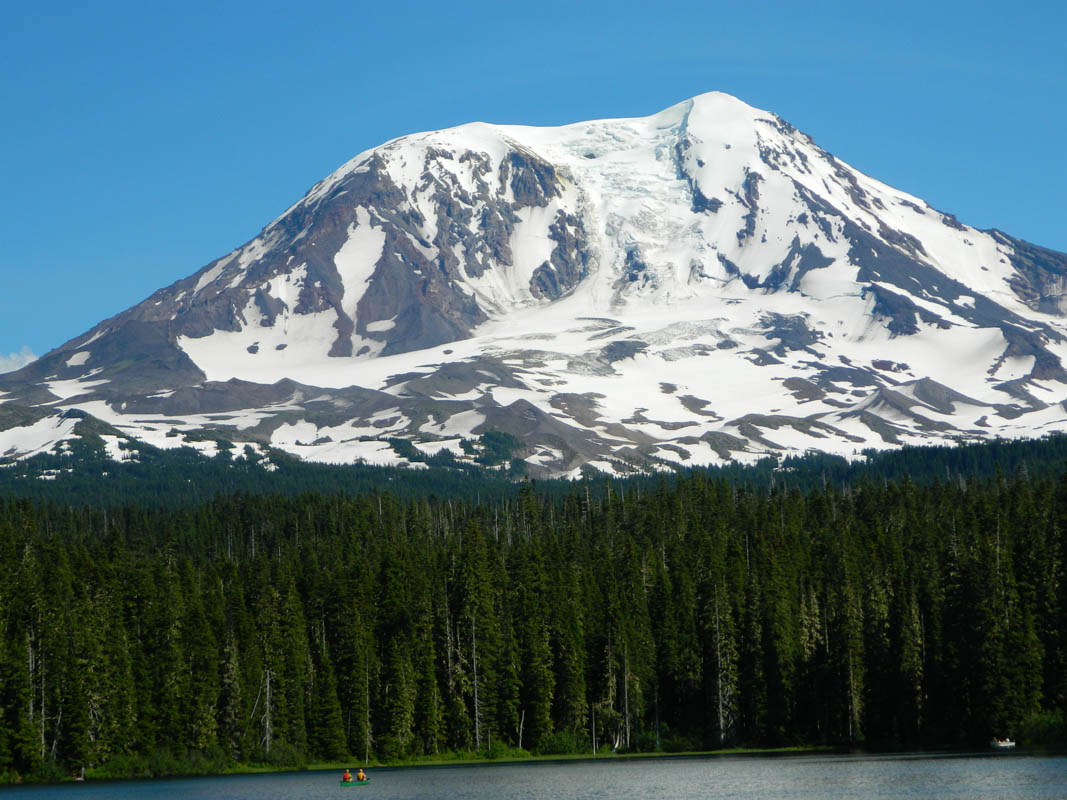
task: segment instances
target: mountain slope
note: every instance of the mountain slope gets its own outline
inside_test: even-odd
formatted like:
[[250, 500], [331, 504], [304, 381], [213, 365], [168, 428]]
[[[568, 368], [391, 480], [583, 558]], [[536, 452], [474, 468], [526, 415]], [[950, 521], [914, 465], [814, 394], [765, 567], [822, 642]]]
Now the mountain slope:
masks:
[[[1038, 435], [1063, 426], [1067, 257], [994, 231], [979, 231], [842, 163], [780, 118], [715, 92], [688, 100], [651, 117], [587, 122], [552, 129], [475, 124], [404, 137], [359, 155], [317, 185], [250, 242], [0, 381], [1, 400], [39, 409], [82, 409], [133, 437], [169, 447], [216, 429], [220, 438], [278, 447], [317, 461], [405, 461], [391, 439], [407, 439], [427, 455], [446, 449], [465, 459], [478, 449], [465, 440], [496, 430], [518, 439], [515, 454], [533, 471], [567, 475], [587, 464], [606, 470], [753, 459], [768, 452], [819, 450], [846, 454], [866, 448], [999, 436]], [[0, 454], [31, 453], [0, 434]]]

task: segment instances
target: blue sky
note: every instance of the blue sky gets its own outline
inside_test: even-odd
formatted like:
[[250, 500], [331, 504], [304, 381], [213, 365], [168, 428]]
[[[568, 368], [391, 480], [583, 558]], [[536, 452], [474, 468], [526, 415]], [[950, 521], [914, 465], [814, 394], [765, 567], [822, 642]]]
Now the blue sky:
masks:
[[783, 116], [841, 159], [978, 227], [996, 227], [1047, 247], [1067, 251], [1067, 64], [1062, 45], [1067, 15], [1061, 3], [903, 2], [877, 4], [833, 2], [542, 2], [537, 3], [341, 2], [102, 2], [4, 3], [0, 9], [0, 242], [0, 371], [47, 351], [248, 240], [317, 181], [355, 154], [395, 136], [474, 121], [553, 125], [595, 118], [648, 115], [695, 94], [718, 89]]

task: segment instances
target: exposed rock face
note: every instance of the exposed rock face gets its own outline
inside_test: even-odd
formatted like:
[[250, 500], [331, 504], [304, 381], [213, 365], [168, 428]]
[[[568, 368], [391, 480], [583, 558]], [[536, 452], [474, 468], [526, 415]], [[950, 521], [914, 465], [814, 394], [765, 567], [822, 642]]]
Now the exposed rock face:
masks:
[[1067, 424], [1067, 257], [996, 231], [981, 232], [842, 163], [788, 123], [724, 95], [702, 95], [648, 118], [591, 122], [550, 129], [475, 124], [400, 138], [358, 156], [318, 184], [252, 241], [0, 380], [0, 456], [30, 452], [28, 431], [40, 429], [40, 447], [55, 445], [55, 431], [73, 429], [67, 411], [97, 417], [104, 428], [166, 447], [213, 437], [283, 448], [308, 459], [404, 461], [389, 441], [407, 439], [426, 457], [444, 448], [468, 458], [471, 439], [500, 431], [521, 443], [514, 454], [533, 473], [574, 474], [585, 465], [608, 471], [759, 457], [761, 453], [813, 449], [849, 453], [866, 448], [989, 436], [1037, 435]]
[[1067, 310], [1067, 254], [1049, 250], [1009, 236], [995, 230], [990, 232], [995, 239], [1010, 248], [1008, 256], [1016, 272], [1009, 284], [1030, 309], [1050, 314], [1063, 315]]
[[545, 262], [534, 270], [530, 283], [530, 290], [533, 296], [540, 299], [556, 300], [571, 291], [585, 275], [586, 257], [585, 244], [578, 220], [572, 215], [559, 211], [549, 230], [549, 238], [555, 243], [549, 260]]

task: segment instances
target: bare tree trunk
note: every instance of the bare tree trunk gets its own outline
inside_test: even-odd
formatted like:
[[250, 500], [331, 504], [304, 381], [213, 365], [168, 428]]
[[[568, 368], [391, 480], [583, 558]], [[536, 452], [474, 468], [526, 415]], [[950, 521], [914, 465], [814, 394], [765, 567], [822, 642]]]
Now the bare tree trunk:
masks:
[[62, 710], [61, 708], [56, 721], [52, 744], [50, 750], [50, 759], [55, 760], [56, 753], [60, 732], [62, 716]]
[[475, 733], [476, 751], [480, 751], [480, 711], [478, 687], [478, 672], [477, 657], [476, 634], [476, 615], [472, 611], [472, 655], [474, 684], [473, 688], [474, 692], [474, 713]]
[[596, 723], [595, 718], [595, 704], [591, 704], [592, 728], [592, 736], [593, 754], [596, 755], [597, 751]]
[[716, 671], [717, 717], [720, 747], [724, 745], [725, 740], [723, 699], [723, 679], [721, 645], [721, 636], [719, 599], [716, 595], [715, 602]]
[[273, 738], [272, 701], [272, 688], [271, 684], [272, 674], [272, 670], [268, 668], [265, 672], [264, 702], [263, 725], [263, 740], [264, 750], [266, 754], [270, 753]]
[[371, 732], [369, 692], [369, 658], [365, 663], [365, 737], [365, 754], [364, 763], [369, 765], [369, 749], [372, 737]]
[[855, 706], [852, 656], [850, 651], [848, 658], [848, 694], [849, 708], [848, 731], [849, 742], [853, 742], [854, 732], [853, 723], [855, 716]]
[[453, 630], [451, 624], [451, 616], [446, 602], [445, 607], [446, 656], [446, 660], [449, 692], [452, 690], [454, 673], [453, 669]]
[[28, 683], [31, 688], [28, 699], [28, 719], [31, 725], [33, 724], [35, 712], [34, 694], [36, 665], [35, 652], [33, 641], [32, 629], [27, 635], [27, 659]]
[[628, 645], [624, 645], [624, 668], [623, 685], [625, 718], [625, 742], [628, 749], [630, 746], [630, 712], [628, 700], [629, 671], [628, 666]]
[[40, 751], [42, 759], [46, 756], [46, 737], [45, 733], [46, 715], [45, 695], [46, 685], [45, 675], [46, 675], [45, 663], [42, 655], [39, 666], [40, 678], [40, 698], [39, 702], [40, 712]]

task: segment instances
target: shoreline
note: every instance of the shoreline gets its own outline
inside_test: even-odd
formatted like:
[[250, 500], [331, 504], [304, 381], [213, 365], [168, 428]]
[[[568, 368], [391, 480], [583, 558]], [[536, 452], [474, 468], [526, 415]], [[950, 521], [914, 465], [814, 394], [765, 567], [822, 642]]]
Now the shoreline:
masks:
[[94, 774], [97, 770], [86, 770], [84, 778], [70, 777], [55, 781], [8, 783], [4, 785], [55, 785], [73, 783], [122, 783], [130, 781], [190, 778], [215, 778], [244, 775], [304, 772], [341, 772], [361, 767], [368, 771], [420, 768], [436, 769], [473, 766], [511, 766], [527, 764], [576, 763], [594, 763], [653, 759], [671, 760], [730, 758], [783, 758], [822, 755], [827, 756], [851, 756], [871, 758], [941, 758], [1033, 756], [1056, 757], [1067, 756], [1067, 748], [1061, 746], [1033, 745], [1005, 751], [959, 748], [871, 750], [829, 745], [805, 746], [765, 748], [732, 748], [702, 751], [614, 753], [594, 755], [590, 753], [531, 755], [524, 756], [509, 754], [500, 758], [478, 757], [430, 757], [364, 764], [357, 758], [333, 762], [314, 762], [299, 766], [288, 767], [276, 765], [238, 764], [221, 772], [120, 776]]

